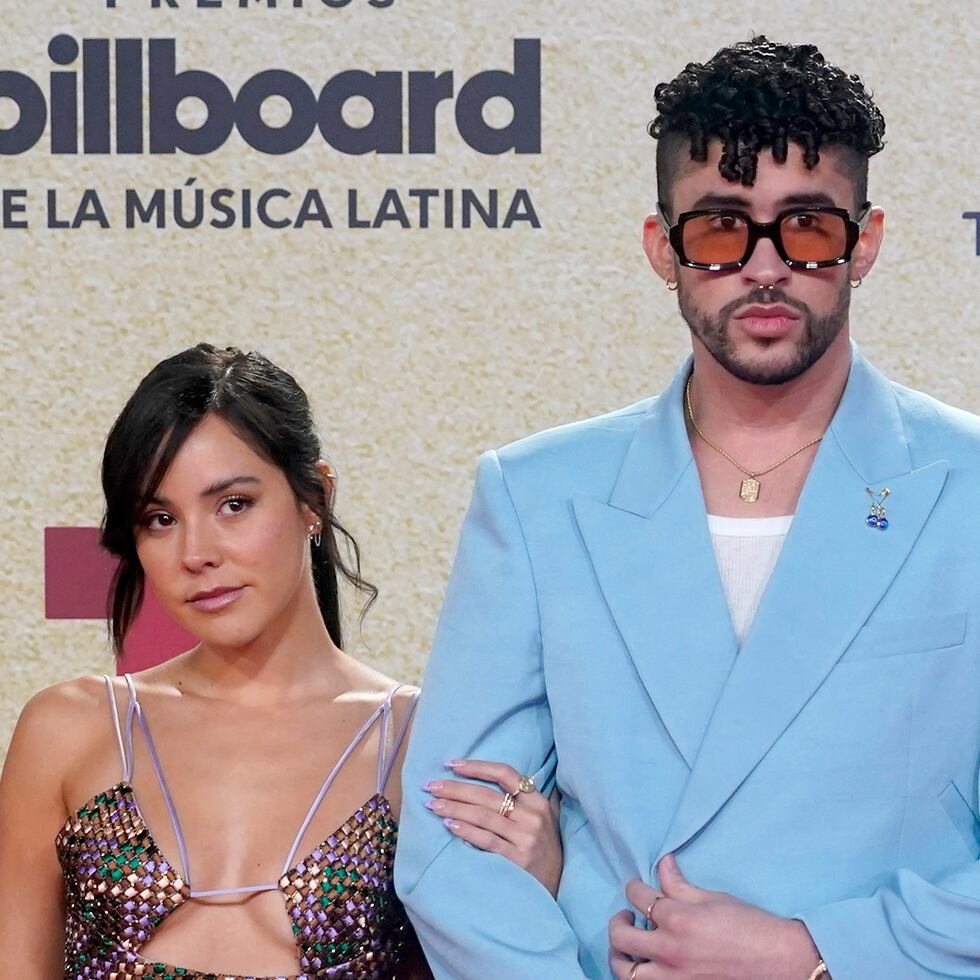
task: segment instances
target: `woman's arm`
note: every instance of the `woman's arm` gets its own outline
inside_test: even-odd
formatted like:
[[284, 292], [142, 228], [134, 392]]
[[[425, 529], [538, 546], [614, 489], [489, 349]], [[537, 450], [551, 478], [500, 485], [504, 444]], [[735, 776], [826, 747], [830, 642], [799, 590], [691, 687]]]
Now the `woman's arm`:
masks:
[[67, 815], [62, 790], [63, 747], [73, 714], [62, 691], [55, 687], [36, 696], [25, 707], [17, 723], [0, 779], [0, 962], [21, 976], [39, 980], [58, 980], [63, 976], [65, 915], [63, 878], [53, 842]]
[[[430, 783], [426, 788], [433, 797], [430, 808], [447, 822], [447, 827], [459, 838], [482, 850], [499, 853], [536, 877], [555, 897], [563, 865], [558, 820], [559, 798], [556, 789], [549, 800], [539, 792], [519, 794], [513, 809], [505, 819], [499, 812], [505, 793], [517, 788], [521, 776], [511, 767], [503, 764], [467, 760], [461, 760], [452, 764], [453, 772], [469, 779], [495, 784], [493, 789], [450, 778]], [[433, 975], [413, 933], [406, 962], [402, 964], [407, 980], [432, 980]], [[417, 689], [405, 688], [396, 695], [396, 717], [414, 708]], [[393, 767], [393, 778], [399, 778], [411, 725], [409, 721]]]
[[[548, 799], [536, 790], [523, 793], [517, 791], [522, 777], [510, 765], [474, 760], [457, 760], [447, 764], [447, 768], [464, 779], [433, 780], [422, 787], [433, 797], [426, 804], [454, 835], [481, 850], [498, 853], [530, 873], [555, 897], [563, 868], [563, 858], [559, 827], [559, 795], [556, 789]], [[390, 785], [397, 787], [412, 726], [411, 716], [419, 690], [406, 685], [395, 696], [395, 727], [400, 729], [400, 718], [406, 718], [401, 744], [397, 745]], [[514, 794], [513, 806], [505, 817], [500, 812], [507, 791]], [[475, 781], [492, 785], [481, 787]]]

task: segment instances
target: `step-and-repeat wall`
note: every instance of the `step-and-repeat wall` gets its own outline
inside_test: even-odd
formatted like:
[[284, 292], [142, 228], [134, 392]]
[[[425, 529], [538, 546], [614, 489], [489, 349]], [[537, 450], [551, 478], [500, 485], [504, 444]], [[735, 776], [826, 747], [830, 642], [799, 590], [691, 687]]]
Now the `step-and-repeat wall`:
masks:
[[[113, 670], [101, 614], [110, 564], [98, 551], [95, 531], [102, 513], [98, 474], [104, 435], [134, 385], [158, 359], [201, 340], [260, 350], [294, 373], [312, 397], [329, 455], [340, 474], [339, 513], [362, 545], [365, 573], [382, 592], [350, 650], [404, 680], [420, 678], [478, 452], [541, 428], [627, 404], [661, 388], [689, 344], [672, 296], [652, 275], [638, 246], [642, 219], [655, 203], [654, 142], [646, 135], [655, 84], [726, 44], [763, 31], [773, 39], [816, 42], [830, 59], [863, 76], [886, 116], [888, 146], [872, 163], [871, 198], [888, 211], [887, 240], [879, 266], [853, 300], [853, 333], [875, 361], [896, 378], [973, 411], [980, 410], [974, 305], [980, 248], [976, 139], [978, 120], [977, 25], [924, 2], [706, 3], [564, 0], [546, 4], [509, 0], [6, 0], [0, 17], [0, 362], [3, 384], [0, 450], [0, 756], [21, 706], [35, 690], [80, 673]], [[149, 662], [183, 642], [150, 607], [133, 638], [130, 666]]]

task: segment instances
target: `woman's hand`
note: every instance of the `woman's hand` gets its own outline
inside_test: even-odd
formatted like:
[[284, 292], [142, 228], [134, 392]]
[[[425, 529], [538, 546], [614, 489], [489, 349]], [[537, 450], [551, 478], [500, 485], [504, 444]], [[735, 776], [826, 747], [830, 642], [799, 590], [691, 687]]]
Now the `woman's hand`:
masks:
[[[556, 789], [549, 800], [536, 790], [517, 792], [522, 776], [506, 764], [472, 760], [456, 760], [446, 764], [449, 769], [466, 778], [494, 784], [494, 788], [452, 779], [430, 781], [423, 788], [433, 796], [425, 805], [443, 819], [446, 826], [453, 834], [479, 849], [500, 854], [531, 873], [555, 897], [563, 866], [562, 849], [558, 826], [559, 797]], [[514, 795], [514, 805], [507, 815], [501, 815], [506, 792]]]

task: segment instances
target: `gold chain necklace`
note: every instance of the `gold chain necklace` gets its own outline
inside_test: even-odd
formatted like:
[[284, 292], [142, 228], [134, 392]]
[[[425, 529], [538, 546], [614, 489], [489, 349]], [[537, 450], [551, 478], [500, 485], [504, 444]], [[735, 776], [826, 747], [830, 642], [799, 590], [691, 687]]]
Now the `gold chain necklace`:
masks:
[[816, 437], [770, 466], [761, 470], [751, 471], [741, 465], [723, 449], [708, 439], [698, 425], [694, 415], [691, 397], [691, 389], [693, 375], [688, 378], [685, 389], [685, 401], [688, 415], [694, 429], [703, 442], [722, 456], [746, 477], [740, 483], [739, 497], [747, 503], [753, 503], [757, 501], [761, 490], [761, 484], [758, 478], [769, 473], [804, 451], [822, 440], [823, 435]]

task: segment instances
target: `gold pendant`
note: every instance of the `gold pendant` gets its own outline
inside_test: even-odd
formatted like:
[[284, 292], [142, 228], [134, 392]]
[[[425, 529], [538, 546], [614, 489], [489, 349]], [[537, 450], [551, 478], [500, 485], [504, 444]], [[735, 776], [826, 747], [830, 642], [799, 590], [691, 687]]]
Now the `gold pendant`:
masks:
[[752, 477], [748, 477], [741, 482], [739, 495], [742, 500], [748, 503], [753, 503], [757, 501], [760, 489], [760, 482], [756, 479]]

